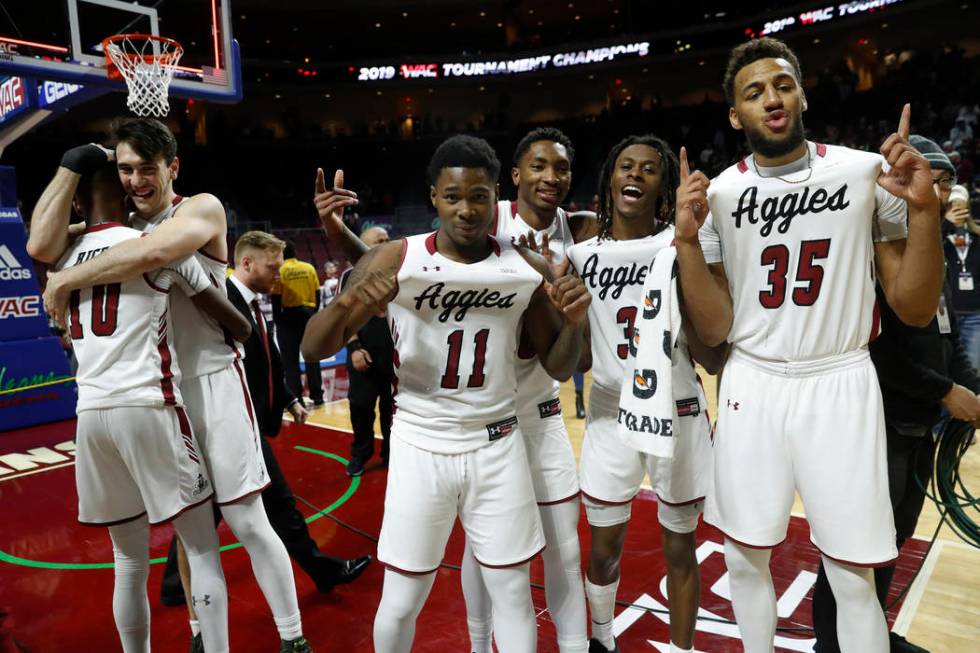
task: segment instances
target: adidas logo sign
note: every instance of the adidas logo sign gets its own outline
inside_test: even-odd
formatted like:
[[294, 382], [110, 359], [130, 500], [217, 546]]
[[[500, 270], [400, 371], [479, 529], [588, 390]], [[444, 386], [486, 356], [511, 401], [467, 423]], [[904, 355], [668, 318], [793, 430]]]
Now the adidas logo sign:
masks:
[[22, 266], [6, 245], [0, 245], [0, 280], [6, 281], [15, 280], [23, 280], [32, 278], [32, 274], [31, 270]]

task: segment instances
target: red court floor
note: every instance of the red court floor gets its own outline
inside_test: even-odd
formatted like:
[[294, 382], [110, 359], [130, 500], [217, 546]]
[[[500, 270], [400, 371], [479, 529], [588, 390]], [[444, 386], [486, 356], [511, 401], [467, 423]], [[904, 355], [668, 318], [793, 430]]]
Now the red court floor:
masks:
[[[15, 651], [14, 638], [32, 653], [66, 653], [119, 650], [111, 614], [112, 571], [110, 542], [106, 530], [78, 526], [71, 449], [73, 421], [0, 435], [0, 509], [4, 518], [0, 539], [0, 653]], [[346, 557], [375, 552], [375, 540], [381, 524], [386, 472], [371, 466], [363, 477], [352, 480], [343, 472], [350, 443], [349, 433], [309, 426], [287, 425], [273, 446], [310, 523], [311, 533], [325, 552]], [[667, 651], [665, 580], [653, 497], [644, 493], [634, 507], [619, 594], [616, 627], [622, 651]], [[306, 576], [294, 567], [306, 635], [316, 651], [371, 651], [371, 623], [380, 595], [383, 569], [375, 563], [357, 583], [320, 595]], [[778, 651], [810, 651], [810, 594], [818, 559], [804, 520], [794, 517], [788, 540], [775, 551], [772, 565], [781, 616]], [[702, 578], [702, 611], [695, 640], [696, 650], [713, 653], [742, 651], [729, 602], [720, 533], [703, 524], [698, 533]], [[458, 570], [463, 541], [457, 527], [430, 599], [418, 622], [415, 652], [468, 651]], [[278, 637], [243, 550], [233, 546], [222, 555], [229, 588], [232, 650], [241, 653], [276, 652]], [[154, 651], [185, 652], [189, 635], [184, 609], [163, 607], [157, 600], [162, 564], [153, 564], [149, 583]], [[905, 548], [895, 580], [896, 592], [906, 585], [925, 552], [925, 542], [913, 541]], [[535, 588], [534, 599], [539, 615], [539, 652], [557, 652], [553, 627], [544, 608], [544, 592]], [[172, 531], [163, 526], [153, 532], [151, 556], [163, 556]], [[234, 545], [232, 534], [222, 525], [221, 544]], [[542, 581], [539, 561], [531, 568], [534, 583]], [[587, 549], [588, 535], [582, 516], [583, 549]]]

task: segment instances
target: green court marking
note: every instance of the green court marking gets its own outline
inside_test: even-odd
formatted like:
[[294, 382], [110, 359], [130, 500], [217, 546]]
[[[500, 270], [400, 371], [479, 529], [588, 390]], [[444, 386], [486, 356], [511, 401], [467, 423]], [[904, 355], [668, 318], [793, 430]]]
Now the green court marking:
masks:
[[[27, 567], [46, 569], [75, 570], [100, 569], [109, 569], [114, 567], [114, 563], [63, 563], [31, 560], [14, 556], [0, 549], [0, 561]], [[354, 495], [358, 488], [361, 480], [359, 476], [351, 477], [349, 486], [343, 494], [330, 505], [305, 519], [306, 523], [311, 523], [323, 517], [344, 504]], [[295, 449], [332, 459], [346, 466], [349, 461], [335, 454], [307, 447], [296, 445]], [[222, 552], [242, 547], [241, 543], [236, 542], [219, 548]], [[150, 564], [160, 564], [166, 562], [166, 557], [149, 559]]]

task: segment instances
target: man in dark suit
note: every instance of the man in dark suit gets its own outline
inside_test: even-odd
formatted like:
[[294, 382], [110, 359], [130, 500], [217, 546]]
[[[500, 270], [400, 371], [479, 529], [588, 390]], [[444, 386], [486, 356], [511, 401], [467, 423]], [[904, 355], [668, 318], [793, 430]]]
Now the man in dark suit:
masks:
[[369, 555], [345, 561], [322, 554], [310, 536], [305, 520], [297, 509], [294, 497], [266, 438], [275, 437], [280, 431], [284, 409], [289, 410], [296, 422], [303, 423], [308, 414], [302, 404], [286, 387], [280, 353], [270, 333], [257, 301], [257, 293], [268, 293], [276, 281], [283, 262], [283, 241], [265, 232], [254, 231], [244, 234], [235, 245], [235, 269], [226, 283], [230, 302], [252, 321], [253, 335], [244, 343], [246, 376], [257, 420], [263, 436], [261, 440], [264, 458], [271, 482], [262, 495], [265, 508], [274, 529], [283, 541], [290, 555], [315, 583], [320, 591], [327, 591], [337, 584], [352, 582], [365, 569], [371, 560]]
[[[371, 561], [370, 555], [345, 561], [323, 554], [310, 536], [305, 520], [296, 507], [295, 499], [267, 440], [278, 435], [281, 428], [283, 411], [288, 409], [297, 423], [304, 423], [308, 414], [300, 401], [286, 388], [280, 353], [257, 302], [259, 293], [268, 293], [276, 282], [283, 259], [284, 242], [265, 232], [251, 231], [241, 237], [235, 245], [235, 270], [226, 282], [228, 298], [237, 309], [250, 320], [253, 332], [244, 344], [246, 376], [255, 415], [262, 437], [260, 441], [270, 484], [262, 493], [263, 504], [272, 526], [285, 545], [290, 556], [313, 581], [320, 592], [327, 592], [337, 585], [351, 582], [361, 574]], [[177, 605], [184, 603], [175, 565], [169, 559], [161, 593], [164, 604]]]

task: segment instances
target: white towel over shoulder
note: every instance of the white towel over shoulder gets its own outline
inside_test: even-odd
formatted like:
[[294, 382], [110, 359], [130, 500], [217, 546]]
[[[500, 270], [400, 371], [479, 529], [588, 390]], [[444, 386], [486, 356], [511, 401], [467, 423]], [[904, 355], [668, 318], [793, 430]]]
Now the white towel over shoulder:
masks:
[[629, 348], [621, 389], [617, 433], [625, 444], [641, 452], [664, 458], [673, 457], [674, 443], [673, 427], [678, 417], [672, 382], [673, 356], [679, 354], [675, 347], [681, 326], [681, 319], [676, 280], [676, 247], [666, 247], [657, 254], [646, 277]]

